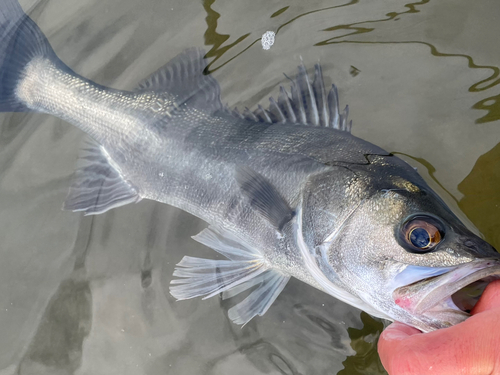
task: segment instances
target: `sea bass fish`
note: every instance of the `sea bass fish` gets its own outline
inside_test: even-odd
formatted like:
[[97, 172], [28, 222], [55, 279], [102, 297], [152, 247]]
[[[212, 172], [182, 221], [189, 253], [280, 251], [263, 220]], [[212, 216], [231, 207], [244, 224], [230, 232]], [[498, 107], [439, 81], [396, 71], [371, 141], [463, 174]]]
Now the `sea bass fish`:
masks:
[[83, 148], [64, 208], [89, 214], [99, 214], [116, 207], [148, 199], [178, 207], [206, 221], [210, 226], [193, 238], [228, 258], [213, 260], [185, 256], [176, 267], [170, 291], [177, 300], [221, 294], [226, 299], [245, 292], [248, 296], [229, 310], [228, 315], [236, 324], [244, 324], [254, 317], [265, 314], [292, 276], [376, 317], [404, 322], [426, 332], [456, 324], [466, 319], [472, 303], [459, 292], [467, 287], [471, 289], [500, 277], [500, 257], [494, 248], [468, 230], [411, 166], [383, 149], [352, 135], [347, 109], [340, 111], [337, 87], [325, 88], [320, 65], [316, 65], [312, 80], [302, 64], [289, 92], [281, 87], [277, 100], [271, 98], [269, 107], [241, 113], [221, 105], [219, 85], [213, 77], [204, 73], [207, 65], [202, 49], [188, 49], [142, 82], [133, 91], [122, 91], [104, 87], [76, 74], [58, 58], [40, 29], [24, 12], [16, 0], [0, 0], [0, 112], [36, 111], [57, 116], [87, 133], [90, 139]]

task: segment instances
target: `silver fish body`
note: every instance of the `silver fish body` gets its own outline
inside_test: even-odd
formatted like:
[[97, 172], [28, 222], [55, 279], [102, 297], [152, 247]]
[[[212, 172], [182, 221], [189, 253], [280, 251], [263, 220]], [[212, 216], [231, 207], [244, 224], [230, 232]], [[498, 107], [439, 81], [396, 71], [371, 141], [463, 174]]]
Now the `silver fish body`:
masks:
[[105, 88], [77, 75], [57, 59], [40, 30], [23, 12], [15, 0], [1, 0], [0, 20], [5, 39], [0, 44], [1, 78], [0, 107], [2, 111], [37, 111], [51, 114], [69, 122], [86, 132], [93, 140], [84, 149], [65, 208], [96, 215], [115, 207], [145, 199], [151, 199], [178, 207], [206, 221], [211, 226], [194, 238], [229, 258], [223, 261], [186, 257], [179, 263], [170, 292], [179, 299], [223, 293], [225, 298], [250, 290], [248, 297], [228, 311], [232, 320], [242, 325], [255, 316], [264, 314], [292, 276], [381, 318], [401, 321], [426, 331], [457, 324], [469, 315], [456, 307], [451, 298], [456, 291], [450, 284], [467, 280], [467, 285], [479, 279], [492, 279], [499, 275], [499, 256], [492, 247], [467, 230], [411, 166], [380, 148], [351, 135], [346, 112], [340, 114], [335, 86], [326, 94], [320, 67], [316, 65], [314, 81], [310, 80], [303, 65], [292, 85], [291, 97], [283, 88], [277, 102], [272, 98], [269, 109], [241, 114], [221, 106], [219, 85], [211, 76], [203, 74], [206, 64], [201, 50], [188, 49], [140, 84], [136, 90], [127, 92]]

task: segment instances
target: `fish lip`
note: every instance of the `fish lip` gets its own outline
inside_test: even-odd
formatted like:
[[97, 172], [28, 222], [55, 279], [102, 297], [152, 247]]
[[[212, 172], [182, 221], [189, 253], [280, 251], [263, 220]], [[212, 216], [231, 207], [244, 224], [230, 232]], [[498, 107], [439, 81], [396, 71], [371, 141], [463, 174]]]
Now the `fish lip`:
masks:
[[[406, 310], [416, 315], [432, 315], [436, 310], [437, 305], [441, 303], [461, 289], [474, 282], [485, 278], [500, 279], [500, 259], [494, 258], [489, 258], [485, 259], [477, 260], [458, 266], [442, 275], [422, 279], [411, 284], [397, 288], [393, 292], [393, 298], [396, 304]], [[452, 303], [446, 306], [450, 311], [461, 312], [464, 318], [470, 315], [461, 310]]]

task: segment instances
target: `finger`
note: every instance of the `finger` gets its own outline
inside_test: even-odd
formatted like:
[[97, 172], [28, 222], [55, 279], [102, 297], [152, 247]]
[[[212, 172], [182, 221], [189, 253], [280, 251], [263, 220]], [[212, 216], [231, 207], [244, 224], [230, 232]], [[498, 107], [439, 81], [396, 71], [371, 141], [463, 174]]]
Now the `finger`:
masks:
[[437, 330], [429, 333], [421, 334], [415, 333], [411, 327], [406, 328], [399, 323], [390, 329], [389, 335], [382, 333], [378, 345], [381, 362], [390, 375], [410, 375], [435, 374], [446, 375], [467, 374], [471, 375], [500, 374], [493, 369], [500, 368], [500, 359], [498, 355], [500, 351], [500, 344], [496, 330], [491, 328], [500, 326], [500, 313], [497, 308], [472, 317], [464, 322], [449, 328]]
[[388, 336], [381, 336], [378, 343], [378, 351], [383, 367], [385, 368], [389, 375], [412, 374], [419, 374], [423, 369], [427, 369], [429, 365], [420, 363], [420, 359], [426, 360], [426, 356], [419, 356], [414, 353], [412, 349], [413, 345], [413, 337], [418, 337], [418, 335], [406, 336], [406, 339], [401, 339], [401, 336], [405, 335], [404, 332], [399, 332], [400, 337], [390, 340], [384, 339]]
[[[462, 364], [458, 364], [456, 359], [454, 353], [461, 350], [457, 347], [458, 343], [455, 336], [447, 329], [432, 332], [425, 334], [406, 334], [407, 330], [395, 329], [393, 333], [389, 335], [389, 340], [382, 334], [378, 344], [378, 349], [381, 361], [384, 367], [390, 375], [419, 375], [433, 373], [444, 375], [455, 375]], [[406, 335], [406, 339], [402, 337]]]
[[500, 307], [500, 280], [496, 280], [488, 284], [482, 295], [480, 299], [472, 311], [472, 315], [477, 314], [484, 311], [489, 310], [496, 307]]
[[415, 334], [422, 333], [417, 329], [409, 326], [399, 322], [394, 322], [385, 329], [380, 336], [380, 340], [386, 341], [401, 340], [406, 338]]
[[499, 360], [498, 355], [500, 343], [496, 331], [489, 328], [500, 326], [500, 280], [489, 284], [477, 304], [472, 313], [477, 314], [483, 312], [484, 314], [474, 316], [459, 325], [425, 334], [421, 334], [418, 330], [400, 323], [393, 323], [381, 334], [378, 345], [379, 352], [382, 363], [390, 375], [407, 374], [420, 374], [432, 372], [443, 374], [455, 374], [461, 371], [470, 374], [492, 374], [495, 367]]
[[401, 374], [405, 373], [412, 374], [412, 367], [418, 371], [420, 370], [420, 366], [412, 361], [407, 355], [406, 357], [410, 361], [401, 361], [401, 354], [407, 352], [407, 342], [412, 342], [412, 338], [422, 334], [420, 331], [414, 328], [398, 322], [394, 322], [385, 329], [380, 336], [378, 343], [378, 351], [383, 365], [389, 374]]

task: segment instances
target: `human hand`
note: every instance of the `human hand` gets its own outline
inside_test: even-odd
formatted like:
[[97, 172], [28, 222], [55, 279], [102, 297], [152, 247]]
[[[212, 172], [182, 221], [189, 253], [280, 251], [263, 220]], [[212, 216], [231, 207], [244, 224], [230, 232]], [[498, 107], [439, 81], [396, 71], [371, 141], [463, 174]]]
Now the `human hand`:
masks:
[[464, 374], [471, 375], [500, 375], [500, 279], [489, 284], [478, 302], [472, 311], [472, 316], [465, 321], [452, 327], [423, 334], [419, 330], [397, 322], [392, 324], [381, 334], [378, 345], [378, 350], [382, 363], [390, 375], [423, 375], [427, 374], [450, 375]]

